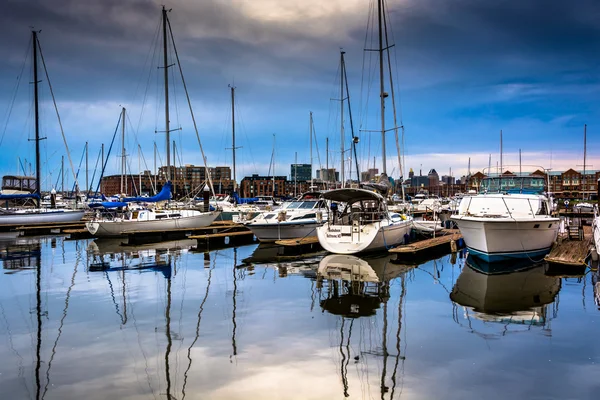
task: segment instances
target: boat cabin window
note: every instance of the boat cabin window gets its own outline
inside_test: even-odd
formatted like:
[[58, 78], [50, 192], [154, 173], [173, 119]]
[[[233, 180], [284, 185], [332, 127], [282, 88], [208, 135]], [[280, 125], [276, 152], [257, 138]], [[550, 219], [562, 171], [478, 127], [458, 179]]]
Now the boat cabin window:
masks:
[[275, 215], [276, 214], [268, 214], [264, 216], [264, 219], [269, 220], [267, 219], [272, 219]]
[[302, 202], [296, 201], [289, 203], [287, 207], [285, 207], [291, 209], [295, 208], [299, 208], [301, 206]]
[[316, 218], [316, 214], [315, 213], [311, 213], [309, 214], [298, 216], [292, 219], [293, 220], [307, 219], [314, 218], [312, 219]]
[[490, 193], [512, 193], [535, 194], [542, 194], [544, 190], [544, 177], [534, 176], [515, 176], [512, 175], [508, 176], [498, 176], [483, 178], [480, 191]]

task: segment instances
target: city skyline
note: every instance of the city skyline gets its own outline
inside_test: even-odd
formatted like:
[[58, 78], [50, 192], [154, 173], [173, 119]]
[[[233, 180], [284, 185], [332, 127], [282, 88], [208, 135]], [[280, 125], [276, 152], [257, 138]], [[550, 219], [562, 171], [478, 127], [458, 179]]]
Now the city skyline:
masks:
[[[401, 97], [400, 111], [406, 132], [405, 169], [434, 168], [441, 174], [465, 175], [470, 156], [472, 171], [487, 167], [490, 153], [493, 166], [499, 157], [499, 131], [503, 130], [505, 165], [518, 163], [518, 153], [521, 148], [523, 163], [561, 170], [583, 164], [583, 125], [587, 124], [588, 168], [600, 170], [600, 159], [592, 150], [600, 145], [598, 130], [600, 111], [593, 106], [600, 83], [596, 50], [600, 40], [594, 18], [600, 7], [592, 1], [580, 0], [571, 3], [534, 1], [527, 4], [484, 4], [468, 1], [439, 4], [433, 0], [386, 1], [395, 45], [393, 58]], [[309, 163], [309, 112], [313, 111], [320, 158], [314, 148], [314, 169], [325, 165], [325, 136], [330, 140], [330, 166], [339, 169], [339, 103], [336, 99], [340, 46], [345, 50], [357, 134], [360, 138], [358, 153], [362, 170], [372, 167], [374, 155], [377, 168], [381, 169], [379, 137], [364, 131], [376, 128], [377, 113], [364, 105], [369, 97], [372, 104], [377, 97], [364, 88], [377, 81], [362, 77], [363, 49], [371, 2], [361, 0], [293, 3], [264, 0], [250, 1], [169, 1], [170, 18], [209, 165], [231, 165], [230, 100], [229, 83], [237, 87], [238, 177], [269, 172], [275, 132], [275, 174], [287, 174], [297, 152], [299, 163]], [[74, 164], [78, 165], [86, 140], [90, 143], [90, 164], [94, 164], [102, 142], [108, 147], [122, 106], [129, 112], [127, 148], [132, 171], [138, 167], [137, 144], [141, 145], [147, 164], [152, 170], [153, 141], [163, 153], [164, 135], [154, 133], [163, 129], [159, 92], [148, 90], [148, 101], [142, 109], [147, 72], [157, 66], [148, 61], [160, 18], [160, 1], [105, 1], [94, 4], [65, 0], [48, 3], [33, 1], [8, 2], [1, 17], [5, 56], [0, 62], [2, 93], [13, 94], [16, 78], [23, 64], [32, 25], [41, 30], [40, 39]], [[0, 175], [17, 173], [17, 158], [33, 160], [29, 97], [25, 94], [11, 98], [6, 95], [0, 101], [4, 117], [0, 140]], [[183, 95], [179, 90], [171, 122], [182, 130], [173, 134], [179, 145], [181, 164], [202, 164]], [[49, 138], [42, 142], [43, 173], [55, 182], [64, 148], [51, 108], [44, 107], [44, 136]], [[393, 132], [388, 132], [387, 143], [388, 175], [399, 176]], [[106, 173], [118, 173], [119, 159], [114, 148]], [[31, 80], [25, 68], [20, 90]], [[45, 107], [51, 100], [46, 91], [42, 98]], [[346, 123], [346, 147], [350, 146], [349, 128]]]

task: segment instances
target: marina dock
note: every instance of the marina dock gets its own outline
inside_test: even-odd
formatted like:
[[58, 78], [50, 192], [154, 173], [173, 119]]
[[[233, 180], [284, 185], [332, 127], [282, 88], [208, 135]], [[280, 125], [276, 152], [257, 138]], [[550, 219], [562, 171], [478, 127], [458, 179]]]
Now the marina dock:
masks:
[[452, 252], [452, 242], [456, 243], [462, 236], [458, 229], [443, 229], [439, 236], [396, 247], [389, 250], [390, 254], [397, 254], [397, 260], [409, 258], [419, 258], [432, 255], [433, 254], [448, 253]]
[[188, 236], [189, 239], [195, 239], [197, 242], [197, 250], [208, 250], [216, 247], [233, 246], [233, 245], [248, 244], [254, 242], [255, 240], [253, 232], [243, 226], [244, 230], [228, 230], [216, 233], [197, 234]]
[[576, 267], [586, 266], [586, 261], [590, 253], [590, 248], [592, 237], [592, 230], [590, 226], [583, 225], [580, 238], [573, 235], [567, 235], [564, 237], [559, 237], [558, 241], [553, 247], [550, 253], [544, 259], [549, 263], [565, 266]]
[[203, 236], [209, 234], [214, 234], [221, 233], [225, 231], [233, 232], [236, 231], [249, 231], [245, 226], [228, 221], [219, 221], [205, 227], [190, 229], [191, 228], [173, 229], [166, 231], [162, 230], [142, 231], [125, 231], [124, 234], [127, 238], [127, 244], [134, 245], [145, 244], [164, 241], [178, 240], [180, 239], [191, 238], [191, 236]]
[[79, 221], [77, 222], [63, 223], [57, 224], [55, 223], [39, 224], [31, 226], [25, 226], [21, 224], [16, 225], [0, 224], [0, 232], [17, 232], [21, 236], [32, 236], [54, 234], [67, 233], [66, 230], [81, 229], [85, 229], [85, 221]]

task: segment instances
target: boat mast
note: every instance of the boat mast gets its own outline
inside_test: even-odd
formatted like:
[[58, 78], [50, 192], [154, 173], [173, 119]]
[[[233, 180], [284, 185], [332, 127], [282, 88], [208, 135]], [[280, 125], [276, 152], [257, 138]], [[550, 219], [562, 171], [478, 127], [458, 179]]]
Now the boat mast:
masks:
[[499, 187], [500, 193], [502, 190], [502, 185], [503, 165], [503, 143], [502, 130], [500, 130], [500, 161], [499, 180]]
[[[329, 158], [329, 140], [327, 136], [326, 141], [326, 166], [327, 182], [329, 183], [330, 179], [329, 172], [329, 168], [328, 164]], [[328, 185], [327, 183], [327, 188], [329, 188], [329, 184]], [[323, 179], [322, 175], [321, 178], [322, 179]]]
[[586, 134], [587, 128], [587, 124], [584, 124], [584, 151], [583, 166], [583, 170], [582, 189], [583, 187], [582, 194], [582, 200], [585, 200], [585, 194], [586, 186], [585, 188], [586, 174], [586, 152], [587, 142], [586, 144], [587, 138], [587, 132]]
[[63, 196], [65, 195], [64, 176], [64, 156], [65, 155], [61, 156], [61, 191]]
[[382, 173], [387, 175], [386, 164], [386, 157], [385, 134], [385, 98], [387, 95], [384, 91], [384, 67], [383, 63], [384, 55], [383, 41], [382, 22], [382, 0], [378, 0], [378, 34], [379, 46], [380, 92], [381, 127], [382, 143]]
[[294, 175], [294, 196], [297, 196], [297, 166], [298, 168], [297, 159], [297, 152], [295, 152], [295, 156]]
[[237, 192], [236, 169], [236, 154], [235, 131], [235, 87], [230, 85], [229, 86], [231, 89], [231, 98], [232, 120], [232, 151], [233, 173], [233, 189], [234, 193]]
[[138, 184], [139, 182], [138, 189], [138, 194], [140, 197], [142, 193], [141, 188], [142, 190], [142, 177], [141, 158], [141, 146], [138, 142]]
[[342, 50], [340, 53], [340, 141], [341, 163], [340, 177], [341, 183], [341, 188], [344, 188], [345, 184], [345, 174], [344, 137], [344, 79], [343, 73], [344, 57], [345, 52]]
[[122, 107], [122, 113], [121, 122], [122, 126], [121, 135], [121, 176], [120, 185], [121, 183], [120, 189], [121, 187], [120, 193], [125, 195], [125, 178], [126, 170], [125, 137], [125, 115], [126, 111], [124, 107]]
[[275, 147], [275, 134], [273, 134], [273, 140], [272, 159], [272, 165], [273, 163], [272, 172], [272, 193], [273, 199], [274, 201], [275, 193]]
[[89, 194], [89, 177], [88, 158], [88, 143], [86, 140], [85, 147], [85, 153], [86, 157], [85, 161], [86, 167], [86, 194]]
[[310, 183], [311, 189], [309, 190], [312, 190], [313, 184], [313, 156], [312, 152], [313, 138], [313, 131], [312, 129], [313, 125], [313, 121], [312, 117], [313, 115], [311, 110], [310, 114], [309, 123], [309, 127], [310, 147], [310, 168], [311, 174]]
[[170, 147], [170, 132], [169, 109], [168, 75], [168, 71], [167, 42], [167, 10], [163, 4], [162, 13], [163, 39], [163, 60], [165, 95], [165, 121], [166, 143], [167, 181], [171, 181], [171, 170]]
[[157, 149], [156, 142], [154, 142], [154, 150], [154, 189], [156, 193], [158, 171], [156, 167], [157, 163]]
[[33, 69], [34, 101], [35, 123], [35, 133], [36, 165], [36, 192], [39, 197], [37, 200], [37, 207], [41, 207], [41, 176], [40, 153], [40, 140], [42, 140], [39, 135], [39, 114], [38, 77], [37, 54], [37, 32], [32, 30], [33, 50]]

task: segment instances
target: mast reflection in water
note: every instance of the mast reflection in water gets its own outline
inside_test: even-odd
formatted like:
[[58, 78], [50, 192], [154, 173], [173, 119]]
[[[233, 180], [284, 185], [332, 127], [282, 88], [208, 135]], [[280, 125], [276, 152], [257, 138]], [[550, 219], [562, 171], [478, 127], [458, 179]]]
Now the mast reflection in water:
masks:
[[[364, 259], [349, 255], [328, 255], [323, 258], [318, 266], [317, 280], [320, 300], [320, 304], [323, 310], [341, 318], [339, 350], [341, 356], [340, 369], [344, 397], [350, 397], [348, 378], [348, 365], [351, 358], [358, 364], [366, 365], [364, 358], [369, 356], [382, 357], [382, 365], [380, 385], [380, 393], [382, 400], [389, 391], [387, 376], [388, 359], [391, 355], [394, 360], [391, 380], [392, 388], [388, 398], [393, 398], [396, 387], [396, 377], [400, 360], [404, 363], [404, 358], [401, 354], [401, 346], [402, 308], [406, 292], [405, 277], [406, 267], [391, 263], [389, 257], [384, 257]], [[374, 317], [381, 304], [383, 304], [383, 319], [381, 347], [366, 349], [352, 357], [351, 349], [352, 331], [356, 317]], [[390, 298], [390, 279], [400, 279], [400, 290], [397, 309], [397, 328], [395, 336], [395, 349], [394, 354], [390, 354], [388, 347], [388, 302]], [[347, 333], [344, 331], [348, 323]]]
[[[549, 277], [544, 264], [484, 265], [465, 258], [447, 256], [412, 267], [390, 263], [389, 257], [361, 257], [338, 255], [285, 258], [261, 261], [253, 254], [257, 245], [197, 253], [194, 241], [156, 244], [155, 248], [114, 245], [99, 241], [73, 241], [56, 237], [0, 242], [3, 270], [0, 280], [0, 398], [31, 399], [112, 398], [155, 399], [276, 399], [337, 398], [359, 399], [440, 398], [594, 398], [595, 380], [579, 378], [598, 372], [600, 348], [597, 339], [596, 272], [573, 278]], [[573, 370], [577, 371], [577, 384], [565, 384]], [[531, 382], [545, 382], [531, 391]]]

